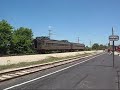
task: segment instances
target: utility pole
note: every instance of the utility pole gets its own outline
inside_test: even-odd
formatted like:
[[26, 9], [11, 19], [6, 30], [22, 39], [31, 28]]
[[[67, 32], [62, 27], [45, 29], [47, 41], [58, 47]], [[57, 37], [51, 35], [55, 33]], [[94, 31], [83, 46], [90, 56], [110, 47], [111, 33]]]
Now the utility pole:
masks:
[[[113, 43], [113, 47], [112, 45], [113, 51], [112, 49], [113, 53], [113, 68], [114, 66], [114, 40]], [[112, 26], [112, 35], [114, 35], [114, 31]]]
[[110, 48], [110, 41], [109, 39], [108, 47]]
[[51, 31], [53, 30], [48, 30], [49, 32], [49, 37], [50, 39], [52, 34]]
[[90, 42], [90, 46], [91, 50], [92, 50], [91, 40]]
[[79, 36], [78, 39], [78, 44], [80, 40], [79, 41]]

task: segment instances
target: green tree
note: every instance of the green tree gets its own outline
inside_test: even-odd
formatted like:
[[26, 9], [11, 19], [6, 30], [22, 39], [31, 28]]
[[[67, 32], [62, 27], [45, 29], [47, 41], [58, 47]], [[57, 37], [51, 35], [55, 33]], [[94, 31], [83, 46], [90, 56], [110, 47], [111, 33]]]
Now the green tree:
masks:
[[99, 47], [100, 50], [103, 50], [104, 49], [104, 45], [100, 44]]
[[7, 54], [9, 54], [10, 50], [10, 45], [12, 37], [13, 28], [7, 21], [3, 20], [1, 21], [0, 22], [0, 55]]
[[33, 38], [32, 39], [33, 35], [32, 30], [28, 28], [20, 27], [20, 28], [14, 31], [13, 33], [11, 47], [11, 53], [20, 54], [28, 54], [33, 52], [32, 46], [32, 42]]
[[92, 47], [93, 50], [98, 50], [99, 48], [99, 44], [98, 43], [94, 43]]
[[86, 46], [85, 49], [86, 51], [90, 51], [92, 49], [90, 47]]
[[103, 50], [108, 48], [108, 46], [100, 44], [99, 47], [100, 50]]

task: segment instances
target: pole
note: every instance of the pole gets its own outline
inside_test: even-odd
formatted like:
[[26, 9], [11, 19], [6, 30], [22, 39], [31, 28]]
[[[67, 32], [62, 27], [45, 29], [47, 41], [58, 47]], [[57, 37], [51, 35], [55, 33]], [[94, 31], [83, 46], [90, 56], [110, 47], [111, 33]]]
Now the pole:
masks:
[[78, 38], [78, 44], [79, 42], [79, 36]]
[[90, 49], [92, 50], [91, 40], [90, 43]]
[[110, 39], [108, 45], [108, 50], [110, 50], [111, 46], [110, 47], [111, 43], [110, 45]]
[[113, 68], [114, 66], [114, 40], [113, 42]]
[[51, 38], [51, 31], [53, 30], [48, 30], [49, 32], [49, 38]]
[[[113, 48], [112, 46], [113, 50], [113, 69], [114, 67], [114, 40], [113, 43]], [[114, 35], [114, 32], [112, 27], [112, 35]]]

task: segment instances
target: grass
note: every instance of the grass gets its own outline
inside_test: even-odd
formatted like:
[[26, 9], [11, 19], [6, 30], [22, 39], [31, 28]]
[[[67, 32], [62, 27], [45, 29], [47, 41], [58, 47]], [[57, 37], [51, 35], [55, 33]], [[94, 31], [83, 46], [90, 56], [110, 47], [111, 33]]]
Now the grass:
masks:
[[27, 62], [23, 62], [16, 64], [2, 65], [0, 65], [0, 71], [3, 70], [8, 69], [17, 68], [24, 67], [32, 65], [42, 64], [52, 62], [58, 61], [64, 59], [72, 58], [80, 56], [81, 57], [90, 55], [92, 53], [86, 53], [82, 54], [77, 54], [74, 56], [60, 57], [62, 58], [54, 57], [47, 57], [49, 58], [41, 61], [39, 61]]

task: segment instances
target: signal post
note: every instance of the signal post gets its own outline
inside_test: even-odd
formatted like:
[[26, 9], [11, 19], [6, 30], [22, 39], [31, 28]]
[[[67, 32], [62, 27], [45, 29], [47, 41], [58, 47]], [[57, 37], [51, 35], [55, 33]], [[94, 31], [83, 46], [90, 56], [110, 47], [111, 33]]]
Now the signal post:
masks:
[[113, 57], [113, 69], [114, 67], [114, 41], [118, 41], [119, 40], [119, 36], [118, 35], [114, 35], [114, 32], [112, 27], [112, 35], [109, 36], [109, 41], [112, 41], [113, 43], [112, 47]]

